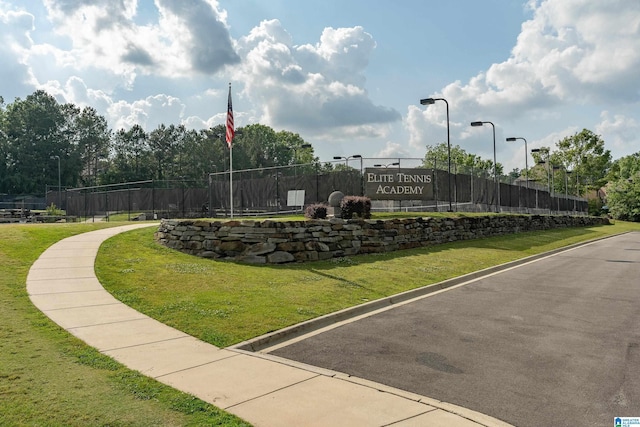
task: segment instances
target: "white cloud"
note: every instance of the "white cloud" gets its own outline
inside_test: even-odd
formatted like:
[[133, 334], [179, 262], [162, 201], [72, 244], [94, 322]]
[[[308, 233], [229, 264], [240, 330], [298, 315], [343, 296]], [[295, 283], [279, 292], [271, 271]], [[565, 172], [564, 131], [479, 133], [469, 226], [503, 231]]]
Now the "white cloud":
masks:
[[601, 121], [596, 127], [596, 133], [601, 135], [607, 144], [611, 144], [620, 151], [628, 154], [640, 152], [640, 123], [633, 118], [618, 114], [613, 115], [607, 111], [601, 112]]
[[172, 23], [168, 27], [175, 34], [180, 48], [186, 55], [193, 70], [205, 74], [211, 74], [216, 72], [226, 65], [238, 63], [240, 59], [232, 47], [231, 39], [224, 21], [224, 16], [218, 9], [216, 1], [196, 0], [155, 0], [164, 18]]
[[283, 29], [279, 21], [273, 20], [264, 22], [238, 41], [238, 52], [246, 58], [242, 64], [240, 79], [246, 84], [243, 93], [258, 105], [261, 112], [260, 122], [279, 128], [285, 128], [314, 135], [330, 135], [341, 140], [347, 135], [359, 136], [373, 134], [384, 134], [386, 124], [400, 119], [400, 114], [393, 109], [374, 105], [364, 87], [364, 72], [375, 43], [370, 35], [360, 27], [335, 29], [326, 27], [317, 45], [294, 46], [291, 36]]
[[380, 159], [388, 159], [393, 160], [389, 163], [391, 163], [397, 159], [411, 157], [411, 153], [401, 144], [393, 142], [388, 141], [382, 149], [374, 155]]
[[566, 102], [596, 102], [618, 100], [622, 102], [634, 102], [640, 100], [640, 92], [636, 89], [640, 84], [640, 73], [635, 72], [640, 66], [640, 3], [634, 0], [618, 0], [611, 2], [586, 2], [582, 0], [546, 0], [535, 6], [534, 18], [522, 24], [522, 29], [510, 58], [501, 63], [494, 64], [484, 73], [480, 73], [466, 84], [456, 82], [442, 89], [445, 96], [456, 96], [457, 107], [481, 109], [486, 116], [516, 117], [530, 110], [553, 107]]
[[[636, 0], [614, 0], [610, 2], [597, 2], [581, 0], [533, 0], [528, 3], [533, 11], [533, 18], [523, 23], [520, 34], [509, 58], [500, 63], [494, 64], [465, 83], [458, 81], [451, 83], [432, 96], [443, 97], [449, 101], [452, 114], [452, 139], [476, 147], [477, 132], [470, 130], [469, 122], [476, 120], [495, 120], [497, 134], [501, 131], [501, 127], [527, 120], [551, 120], [562, 123], [564, 109], [570, 107], [575, 109], [585, 105], [608, 103], [625, 105], [640, 102], [640, 3]], [[416, 148], [442, 141], [445, 108], [433, 105], [427, 108], [409, 107], [405, 122], [411, 146]], [[571, 126], [535, 141], [539, 144], [553, 147], [558, 140], [575, 132], [578, 126]], [[634, 123], [608, 117], [599, 126], [605, 128], [617, 124], [634, 130]], [[498, 150], [513, 151], [513, 147], [498, 144]], [[628, 135], [617, 139], [616, 144], [621, 145]], [[508, 157], [517, 158], [512, 152]]]
[[70, 40], [72, 48], [56, 55], [78, 70], [93, 68], [105, 70], [121, 77], [126, 86], [130, 86], [138, 74], [150, 74], [177, 77], [187, 76], [192, 72], [211, 74], [218, 72], [226, 65], [239, 62], [239, 58], [233, 49], [223, 13], [218, 10], [217, 2], [202, 0], [178, 1], [172, 0], [156, 0], [156, 6], [160, 17], [157, 24], [137, 25], [134, 20], [138, 5], [136, 0], [121, 0], [109, 2], [98, 1], [44, 0], [50, 17], [55, 25], [56, 32]]
[[[27, 54], [33, 43], [30, 35], [33, 29], [34, 21], [33, 15], [24, 11], [9, 10], [4, 11], [0, 8], [0, 56], [2, 60], [2, 67], [0, 67], [0, 94], [3, 95], [30, 92], [36, 82], [31, 70], [27, 64]], [[5, 99], [5, 102], [12, 102], [14, 99]]]
[[153, 130], [161, 124], [169, 125], [172, 124], [179, 124], [181, 118], [182, 118], [185, 105], [177, 98], [162, 94], [151, 96], [144, 99], [129, 103], [122, 101], [115, 102], [108, 109], [108, 117], [113, 129], [129, 128], [135, 124], [139, 124], [146, 130]]

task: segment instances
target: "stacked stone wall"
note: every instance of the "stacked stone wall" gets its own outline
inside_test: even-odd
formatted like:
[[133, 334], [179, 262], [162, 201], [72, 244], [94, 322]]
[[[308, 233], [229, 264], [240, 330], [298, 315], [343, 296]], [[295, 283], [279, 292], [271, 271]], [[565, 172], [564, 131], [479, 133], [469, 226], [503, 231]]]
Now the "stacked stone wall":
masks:
[[467, 240], [530, 231], [570, 227], [579, 227], [608, 224], [607, 218], [581, 216], [513, 215], [483, 216], [443, 218], [426, 217], [380, 220], [345, 220], [339, 219], [299, 221], [253, 221], [241, 220], [219, 221], [197, 220], [163, 220], [154, 236], [156, 240], [167, 247], [200, 257], [258, 264], [275, 264], [321, 260], [361, 254], [386, 252], [413, 248], [461, 240]]

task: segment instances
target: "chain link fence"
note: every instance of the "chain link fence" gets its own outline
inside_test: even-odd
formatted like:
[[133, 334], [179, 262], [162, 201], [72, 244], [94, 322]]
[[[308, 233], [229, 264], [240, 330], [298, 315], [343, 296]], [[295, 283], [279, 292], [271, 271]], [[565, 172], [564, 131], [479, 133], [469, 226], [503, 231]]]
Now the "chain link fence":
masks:
[[[117, 213], [125, 215], [123, 219], [193, 218], [208, 217], [230, 217], [232, 202], [234, 216], [266, 215], [302, 212], [310, 203], [326, 203], [331, 192], [340, 191], [346, 195], [364, 195], [366, 171], [387, 169], [393, 175], [394, 170], [419, 169], [432, 175], [433, 193], [429, 200], [378, 200], [370, 195], [373, 211], [447, 211], [567, 214], [587, 214], [587, 199], [566, 194], [550, 194], [548, 188], [537, 183], [503, 177], [495, 180], [484, 172], [452, 165], [452, 173], [448, 174], [448, 166], [434, 163], [432, 167], [424, 167], [422, 159], [362, 158], [353, 156], [333, 162], [332, 170], [318, 163], [234, 171], [231, 180], [229, 171], [213, 172], [206, 177], [204, 187], [200, 182], [185, 180], [152, 180], [100, 186], [66, 189], [60, 194], [52, 189], [46, 196], [47, 206], [51, 203], [64, 207], [68, 215], [82, 218], [107, 217]], [[231, 197], [231, 181], [233, 187], [233, 201]]]

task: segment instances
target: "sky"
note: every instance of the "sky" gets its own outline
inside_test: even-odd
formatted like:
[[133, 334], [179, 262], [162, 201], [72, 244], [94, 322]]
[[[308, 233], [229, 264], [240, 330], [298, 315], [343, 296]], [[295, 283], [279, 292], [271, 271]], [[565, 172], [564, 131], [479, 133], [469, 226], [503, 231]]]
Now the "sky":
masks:
[[602, 137], [614, 160], [640, 151], [640, 1], [636, 0], [303, 0], [0, 0], [0, 94], [7, 105], [42, 88], [62, 103], [94, 107], [115, 130], [139, 124], [149, 132], [161, 124], [184, 124], [187, 128], [199, 130], [225, 123], [228, 89], [231, 84], [236, 127], [257, 123], [296, 133], [311, 144], [321, 161], [361, 154], [367, 162], [425, 157], [426, 146], [447, 142], [447, 104], [420, 105], [420, 98], [443, 98], [448, 102], [450, 143], [489, 160], [494, 157], [492, 126], [470, 127], [472, 121], [492, 122], [496, 129], [495, 155], [506, 171], [525, 168], [525, 141], [507, 142], [506, 137], [526, 138], [527, 148], [552, 147], [563, 138], [587, 128]]

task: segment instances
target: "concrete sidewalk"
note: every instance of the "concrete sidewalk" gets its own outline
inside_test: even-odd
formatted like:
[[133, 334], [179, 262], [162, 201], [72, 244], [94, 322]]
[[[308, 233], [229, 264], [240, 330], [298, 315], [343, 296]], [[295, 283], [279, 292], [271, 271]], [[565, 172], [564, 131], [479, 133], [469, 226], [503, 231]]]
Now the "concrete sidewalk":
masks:
[[101, 285], [94, 274], [94, 263], [100, 243], [121, 232], [156, 224], [141, 224], [99, 230], [68, 238], [53, 245], [33, 264], [27, 278], [27, 291], [33, 303], [51, 319], [77, 337], [132, 369], [217, 406], [246, 420], [256, 426], [460, 426], [509, 426], [503, 422], [470, 410], [347, 375], [266, 355], [250, 353], [241, 350], [221, 349], [196, 339], [134, 310], [115, 299]]

